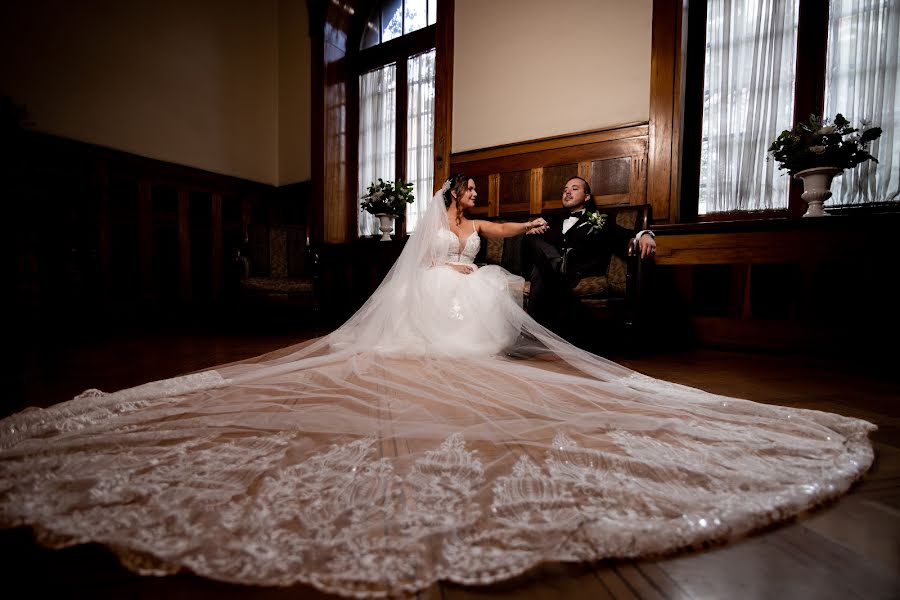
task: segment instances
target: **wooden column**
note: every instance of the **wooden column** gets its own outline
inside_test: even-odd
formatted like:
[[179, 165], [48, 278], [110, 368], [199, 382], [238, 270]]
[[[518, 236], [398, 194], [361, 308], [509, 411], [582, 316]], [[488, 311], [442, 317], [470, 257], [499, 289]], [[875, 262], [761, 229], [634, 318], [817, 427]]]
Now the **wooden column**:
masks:
[[454, 23], [455, 15], [454, 0], [440, 0], [437, 5], [436, 40], [436, 52], [434, 124], [434, 191], [440, 188], [443, 183], [450, 175], [450, 159], [452, 147], [452, 105], [453, 87]]
[[529, 205], [529, 212], [537, 216], [543, 212], [543, 167], [531, 168], [530, 207]]
[[500, 184], [500, 173], [494, 173], [489, 175], [488, 211], [488, 216], [499, 216]]
[[678, 141], [676, 137], [676, 128], [680, 106], [676, 100], [680, 93], [679, 59], [681, 16], [681, 0], [653, 0], [649, 134], [647, 201], [652, 207], [654, 220], [673, 222], [677, 220], [677, 186], [672, 183], [678, 180]]

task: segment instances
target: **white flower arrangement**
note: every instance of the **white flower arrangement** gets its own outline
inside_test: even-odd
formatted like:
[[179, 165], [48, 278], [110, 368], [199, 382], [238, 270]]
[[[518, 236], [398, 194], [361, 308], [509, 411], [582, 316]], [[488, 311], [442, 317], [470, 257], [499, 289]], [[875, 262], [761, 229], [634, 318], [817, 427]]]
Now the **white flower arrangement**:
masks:
[[608, 218], [608, 215], [604, 213], [600, 213], [597, 211], [592, 211], [588, 210], [586, 213], [586, 219], [591, 225], [593, 231], [594, 229], [598, 230], [602, 229], [605, 225]]

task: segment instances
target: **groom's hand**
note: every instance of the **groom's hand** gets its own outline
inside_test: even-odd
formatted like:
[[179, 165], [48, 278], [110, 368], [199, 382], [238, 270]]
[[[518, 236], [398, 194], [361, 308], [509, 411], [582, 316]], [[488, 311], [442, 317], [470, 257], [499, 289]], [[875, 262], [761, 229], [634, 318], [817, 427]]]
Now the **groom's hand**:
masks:
[[654, 237], [648, 233], [644, 233], [638, 241], [641, 260], [656, 254], [656, 243]]

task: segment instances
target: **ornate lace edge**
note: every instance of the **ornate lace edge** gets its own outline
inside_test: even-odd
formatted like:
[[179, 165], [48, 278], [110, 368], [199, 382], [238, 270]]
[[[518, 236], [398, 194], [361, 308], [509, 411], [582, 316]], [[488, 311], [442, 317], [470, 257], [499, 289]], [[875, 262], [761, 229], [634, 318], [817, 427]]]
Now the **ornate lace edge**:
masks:
[[[44, 547], [54, 550], [89, 544], [99, 544], [109, 550], [124, 568], [138, 575], [159, 577], [185, 573], [212, 580], [235, 585], [287, 588], [299, 584], [309, 586], [320, 591], [346, 597], [363, 599], [392, 597], [401, 594], [407, 595], [422, 591], [431, 585], [441, 581], [467, 586], [484, 586], [511, 580], [550, 564], [583, 564], [592, 565], [606, 561], [629, 560], [657, 560], [688, 552], [699, 551], [728, 544], [802, 520], [836, 502], [861, 480], [865, 477], [874, 460], [874, 453], [869, 463], [844, 485], [835, 484], [833, 489], [820, 492], [812, 502], [802, 507], [792, 506], [790, 501], [767, 512], [755, 514], [743, 527], [725, 530], [719, 535], [706, 536], [699, 530], [688, 541], [676, 541], [655, 551], [641, 551], [588, 555], [575, 558], [544, 558], [523, 561], [521, 565], [503, 567], [492, 572], [486, 571], [477, 576], [450, 572], [445, 568], [436, 569], [431, 576], [389, 587], [382, 587], [366, 582], [335, 582], [331, 579], [305, 573], [296, 573], [291, 577], [277, 581], [251, 581], [211, 575], [183, 565], [168, 562], [149, 553], [100, 540], [66, 535], [42, 525], [24, 522], [0, 522], [0, 529], [24, 528], [30, 530], [34, 541]], [[573, 536], [579, 535], [589, 542], [593, 539], [586, 531], [597, 522], [585, 519], [572, 530]]]

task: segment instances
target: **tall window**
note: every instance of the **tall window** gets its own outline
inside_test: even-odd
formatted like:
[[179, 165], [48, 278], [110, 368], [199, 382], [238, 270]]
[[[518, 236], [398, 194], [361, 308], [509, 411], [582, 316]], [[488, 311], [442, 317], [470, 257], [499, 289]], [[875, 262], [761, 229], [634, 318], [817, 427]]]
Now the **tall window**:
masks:
[[[365, 69], [359, 76], [359, 196], [363, 195], [370, 184], [378, 179], [393, 180], [401, 178], [414, 184], [415, 203], [407, 206], [406, 231], [413, 232], [420, 216], [424, 214], [433, 186], [434, 95], [435, 77], [434, 25], [436, 17], [436, 0], [388, 0], [373, 11], [363, 35], [359, 62]], [[365, 211], [359, 211], [359, 235], [375, 235], [378, 231], [378, 220]]]
[[794, 2], [781, 0], [712, 0], [707, 4], [706, 54], [701, 152], [701, 171], [698, 214], [728, 210], [755, 210], [787, 207], [788, 183], [771, 161], [766, 161], [766, 149], [780, 131], [791, 127], [793, 97], [797, 24], [797, 13]]
[[[826, 90], [824, 114], [831, 117], [839, 111], [854, 124], [864, 120], [881, 126], [885, 132], [871, 149], [879, 161], [846, 171], [835, 183], [832, 205], [898, 201], [900, 197], [900, 143], [900, 94], [897, 89], [900, 0], [830, 0], [828, 20], [827, 47], [823, 73], [797, 72], [798, 28], [815, 19], [814, 11], [825, 7], [813, 4], [801, 17], [800, 0], [708, 0], [706, 7], [706, 39], [698, 211], [700, 215], [719, 212], [787, 209], [789, 179], [767, 155], [767, 147], [783, 129], [789, 129], [796, 121], [806, 119], [808, 114], [794, 116], [795, 90], [812, 86], [824, 77]], [[825, 46], [818, 43], [815, 48], [802, 47], [803, 52], [825, 52]]]
[[829, 16], [825, 106], [825, 115], [832, 115], [839, 111], [854, 124], [870, 122], [883, 128], [882, 136], [871, 145], [870, 152], [879, 160], [877, 164], [868, 161], [836, 178], [832, 185], [833, 196], [827, 204], [831, 206], [900, 201], [900, 91], [897, 86], [900, 75], [900, 0], [831, 0]]

